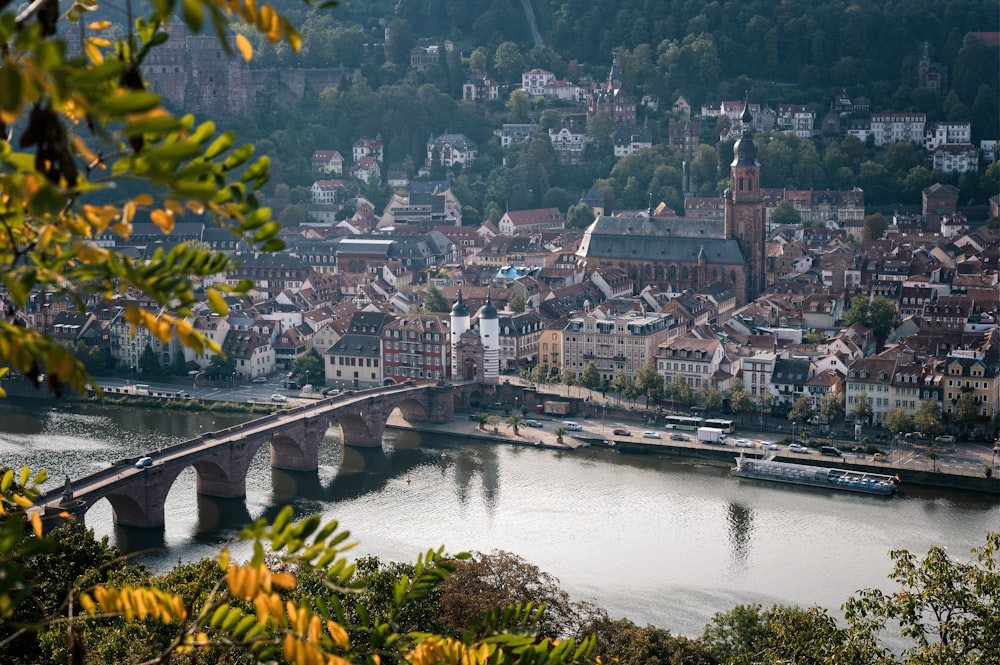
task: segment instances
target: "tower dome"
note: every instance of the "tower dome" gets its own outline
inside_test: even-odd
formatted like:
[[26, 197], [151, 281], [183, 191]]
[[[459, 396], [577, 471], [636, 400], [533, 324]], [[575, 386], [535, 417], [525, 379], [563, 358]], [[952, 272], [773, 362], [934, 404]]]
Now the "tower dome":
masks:
[[458, 289], [457, 301], [454, 305], [451, 311], [452, 316], [461, 317], [465, 317], [470, 315], [470, 312], [466, 304], [463, 299], [461, 289]]
[[746, 100], [741, 117], [741, 137], [737, 141], [734, 147], [734, 159], [730, 166], [756, 166], [760, 164], [757, 161], [757, 149], [755, 144], [752, 139], [752, 127], [753, 117], [749, 109], [749, 104]]
[[492, 303], [491, 295], [488, 295], [486, 303], [480, 313], [480, 319], [498, 319], [498, 311]]

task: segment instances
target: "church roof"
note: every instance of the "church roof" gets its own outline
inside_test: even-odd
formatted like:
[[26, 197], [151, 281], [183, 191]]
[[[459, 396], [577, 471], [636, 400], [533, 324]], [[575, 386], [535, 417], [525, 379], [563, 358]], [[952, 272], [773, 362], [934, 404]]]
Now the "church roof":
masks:
[[660, 219], [641, 217], [614, 217], [602, 216], [587, 229], [577, 255], [582, 257], [594, 259], [619, 259], [643, 261], [697, 262], [700, 255], [708, 264], [741, 265], [746, 262], [737, 241], [723, 238], [723, 228], [721, 220], [677, 218]]

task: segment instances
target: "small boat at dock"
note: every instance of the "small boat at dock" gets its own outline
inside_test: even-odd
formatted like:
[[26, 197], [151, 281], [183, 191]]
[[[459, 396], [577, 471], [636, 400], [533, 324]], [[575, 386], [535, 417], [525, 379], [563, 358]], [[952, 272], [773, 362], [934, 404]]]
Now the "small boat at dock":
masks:
[[832, 468], [785, 462], [780, 462], [769, 459], [751, 459], [742, 455], [736, 459], [736, 466], [731, 470], [731, 475], [741, 478], [759, 480], [850, 491], [862, 493], [892, 496], [897, 490], [899, 481], [897, 476], [837, 468]]

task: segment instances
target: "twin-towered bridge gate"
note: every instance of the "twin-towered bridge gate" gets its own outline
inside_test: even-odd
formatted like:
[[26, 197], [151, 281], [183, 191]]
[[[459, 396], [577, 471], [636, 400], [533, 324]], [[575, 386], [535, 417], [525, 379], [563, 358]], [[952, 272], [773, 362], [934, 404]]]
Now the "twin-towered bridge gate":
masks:
[[315, 471], [318, 467], [320, 446], [327, 431], [335, 424], [339, 425], [343, 444], [349, 446], [380, 447], [388, 417], [397, 407], [407, 421], [447, 423], [453, 419], [455, 409], [474, 405], [483, 388], [472, 382], [445, 386], [427, 385], [402, 385], [348, 393], [288, 409], [217, 432], [212, 432], [149, 454], [154, 464], [142, 469], [134, 467], [135, 459], [121, 460], [108, 469], [74, 481], [69, 488], [49, 492], [36, 503], [45, 508], [47, 527], [60, 523], [59, 515], [65, 511], [82, 523], [86, 511], [100, 499], [107, 499], [111, 505], [116, 525], [124, 527], [161, 528], [165, 526], [164, 505], [170, 489], [181, 472], [192, 466], [196, 471], [197, 494], [221, 498], [245, 497], [247, 472], [256, 453], [265, 444], [269, 444], [272, 467], [297, 471]]

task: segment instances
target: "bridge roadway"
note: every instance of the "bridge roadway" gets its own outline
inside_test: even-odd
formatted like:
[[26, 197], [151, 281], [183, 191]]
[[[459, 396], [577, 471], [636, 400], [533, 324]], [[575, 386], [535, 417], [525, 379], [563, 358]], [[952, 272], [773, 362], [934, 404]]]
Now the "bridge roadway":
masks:
[[171, 486], [181, 472], [191, 466], [195, 468], [198, 494], [232, 499], [245, 496], [246, 475], [253, 457], [264, 443], [269, 443], [272, 467], [300, 471], [315, 471], [318, 467], [319, 447], [329, 427], [339, 423], [343, 445], [378, 448], [381, 444], [387, 419], [397, 407], [409, 422], [447, 422], [453, 419], [456, 401], [460, 408], [481, 386], [471, 381], [444, 386], [406, 384], [347, 392], [315, 402], [293, 407], [217, 432], [213, 432], [149, 453], [153, 464], [144, 468], [135, 467], [138, 458], [119, 459], [109, 468], [70, 482], [67, 487], [46, 492], [36, 503], [44, 512], [46, 528], [52, 528], [63, 521], [67, 513], [82, 523], [86, 510], [104, 497], [111, 504], [116, 525], [143, 528], [163, 528], [165, 522], [164, 503]]

